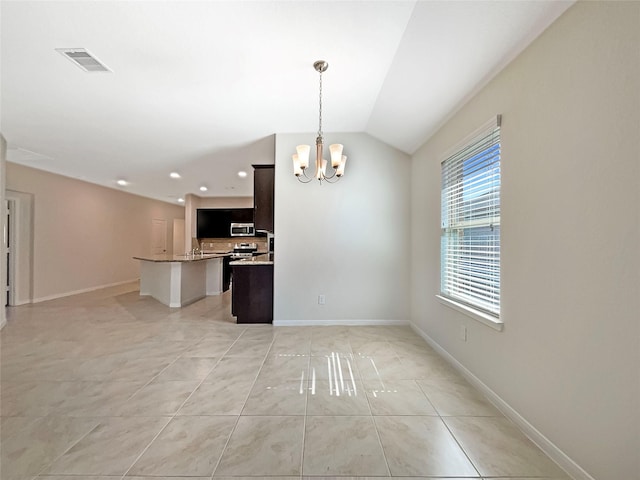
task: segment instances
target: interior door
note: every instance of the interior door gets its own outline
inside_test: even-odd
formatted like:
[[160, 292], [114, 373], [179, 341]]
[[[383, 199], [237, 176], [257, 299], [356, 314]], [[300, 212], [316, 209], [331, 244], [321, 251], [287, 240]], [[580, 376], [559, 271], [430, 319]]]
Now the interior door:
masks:
[[165, 219], [153, 219], [152, 222], [151, 249], [151, 253], [154, 255], [165, 254], [167, 249], [167, 228]]

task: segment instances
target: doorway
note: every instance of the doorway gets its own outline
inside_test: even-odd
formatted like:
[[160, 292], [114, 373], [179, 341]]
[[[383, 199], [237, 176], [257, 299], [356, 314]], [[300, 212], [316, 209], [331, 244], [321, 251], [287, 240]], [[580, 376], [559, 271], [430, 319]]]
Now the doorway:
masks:
[[5, 278], [5, 305], [14, 306], [32, 303], [34, 274], [33, 269], [34, 207], [34, 201], [33, 194], [15, 191], [6, 189], [5, 194], [5, 202], [4, 207], [6, 211], [4, 234], [5, 245], [7, 246], [6, 258], [7, 264], [6, 271], [2, 273]]
[[6, 247], [6, 272], [4, 272], [5, 282], [4, 296], [5, 306], [13, 305], [13, 291], [12, 287], [13, 283], [13, 273], [15, 269], [14, 257], [12, 251], [15, 240], [15, 229], [13, 224], [14, 218], [12, 211], [16, 208], [13, 200], [5, 200], [4, 203], [6, 217], [4, 225], [4, 244]]

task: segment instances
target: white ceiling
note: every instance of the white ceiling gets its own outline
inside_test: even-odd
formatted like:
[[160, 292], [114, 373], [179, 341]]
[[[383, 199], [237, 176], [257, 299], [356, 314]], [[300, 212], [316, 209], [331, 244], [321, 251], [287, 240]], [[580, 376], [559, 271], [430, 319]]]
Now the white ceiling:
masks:
[[[1, 5], [1, 129], [9, 145], [8, 160], [172, 203], [189, 192], [204, 196], [252, 196], [252, 177], [242, 180], [235, 174], [240, 170], [251, 171], [250, 164], [273, 162], [273, 133], [316, 132], [318, 119], [318, 75], [311, 64], [321, 58], [331, 65], [323, 77], [323, 125], [328, 143], [332, 131], [365, 132], [405, 152], [413, 153], [447, 118], [570, 6], [572, 1], [369, 1], [208, 1], [45, 1], [3, 1]], [[85, 73], [53, 49], [67, 47], [86, 48], [113, 71], [109, 73]], [[179, 181], [168, 178], [171, 170], [183, 174]], [[131, 183], [126, 187], [116, 187], [119, 177]], [[210, 188], [204, 195], [197, 189], [204, 183]]]

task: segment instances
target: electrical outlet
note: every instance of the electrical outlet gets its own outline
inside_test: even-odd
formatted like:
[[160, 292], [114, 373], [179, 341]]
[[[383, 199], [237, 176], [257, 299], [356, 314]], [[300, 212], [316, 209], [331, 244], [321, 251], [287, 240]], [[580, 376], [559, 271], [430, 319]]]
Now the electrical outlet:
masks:
[[323, 294], [319, 295], [318, 296], [318, 304], [320, 305], [324, 305], [325, 303], [325, 295], [321, 295]]
[[459, 339], [465, 342], [467, 341], [467, 328], [465, 325], [461, 325], [459, 329]]

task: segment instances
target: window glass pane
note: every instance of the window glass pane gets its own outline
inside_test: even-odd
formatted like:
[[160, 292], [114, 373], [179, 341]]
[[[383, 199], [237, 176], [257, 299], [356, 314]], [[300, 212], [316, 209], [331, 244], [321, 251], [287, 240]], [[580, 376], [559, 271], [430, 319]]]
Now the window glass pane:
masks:
[[441, 294], [455, 300], [496, 316], [500, 314], [500, 127], [495, 127], [447, 159], [442, 165], [442, 211], [441, 262]]

